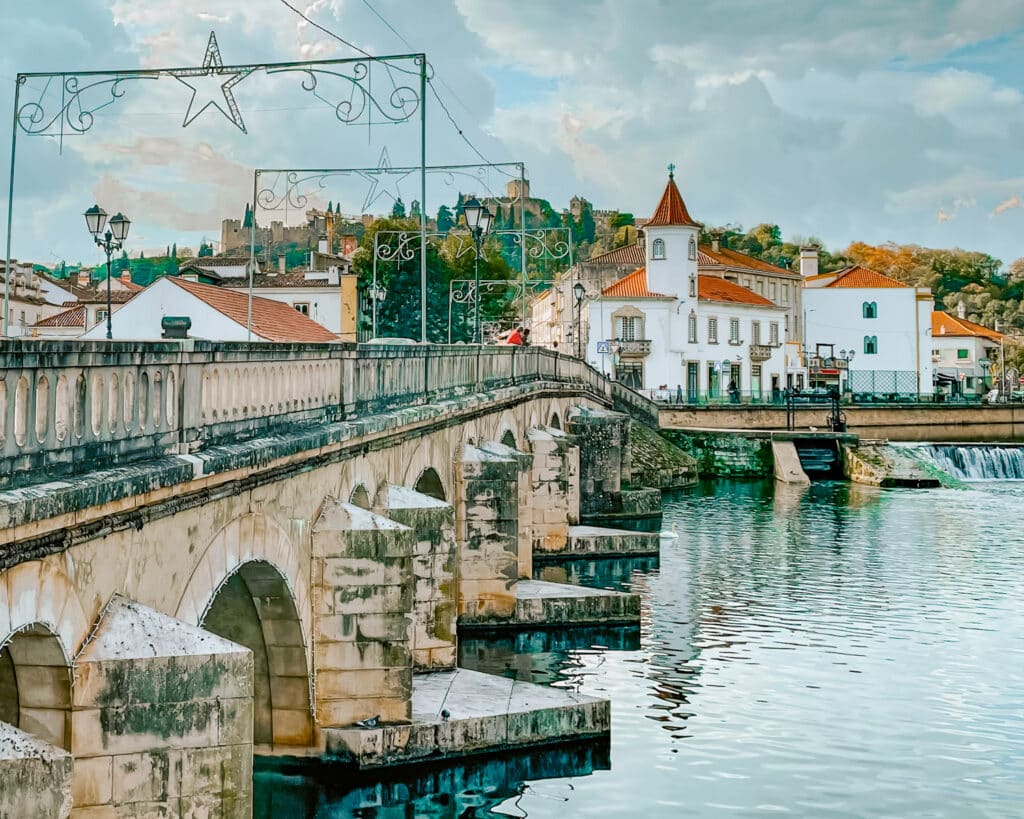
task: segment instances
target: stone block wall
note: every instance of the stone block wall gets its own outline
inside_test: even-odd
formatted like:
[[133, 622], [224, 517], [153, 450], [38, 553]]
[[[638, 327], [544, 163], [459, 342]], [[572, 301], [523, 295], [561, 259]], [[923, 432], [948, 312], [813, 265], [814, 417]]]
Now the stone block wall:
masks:
[[316, 676], [316, 726], [343, 726], [376, 716], [383, 722], [401, 722], [411, 719], [412, 665], [410, 630], [413, 606], [412, 561], [416, 535], [413, 529], [351, 504], [328, 499], [312, 531], [313, 567], [312, 573], [313, 595], [314, 668]]
[[536, 428], [528, 430], [527, 439], [533, 454], [533, 464], [531, 485], [533, 513], [532, 551], [539, 553], [557, 553], [565, 550], [568, 544], [569, 525], [577, 523], [579, 517], [580, 495], [579, 473], [580, 453], [572, 438], [560, 430], [549, 428]]
[[699, 475], [710, 477], [771, 477], [774, 473], [774, 459], [772, 453], [770, 433], [682, 431], [676, 430], [662, 430], [662, 434], [675, 445], [696, 459]]
[[411, 649], [414, 670], [435, 670], [455, 667], [457, 658], [456, 627], [457, 609], [455, 578], [456, 544], [453, 507], [447, 503], [405, 487], [390, 486], [388, 490], [388, 517], [414, 530], [415, 536], [412, 559], [413, 599]]
[[485, 451], [515, 460], [519, 465], [518, 478], [518, 576], [522, 579], [532, 578], [532, 545], [535, 510], [533, 502], [532, 481], [533, 455], [498, 442], [489, 441], [483, 444], [481, 448]]
[[72, 756], [66, 752], [4, 723], [0, 723], [0, 816], [21, 819], [66, 819], [72, 808], [71, 794]]
[[519, 536], [518, 529], [520, 465], [518, 459], [494, 454], [466, 445], [456, 466], [456, 529], [459, 546], [458, 559], [458, 609], [460, 619], [475, 622], [511, 619], [515, 611], [515, 584], [519, 574]]
[[250, 817], [252, 813], [253, 658], [249, 650], [120, 597], [114, 597], [105, 612], [97, 630], [80, 655], [72, 716], [73, 794], [75, 816], [215, 815], [219, 817]]
[[624, 482], [628, 483], [629, 476], [627, 454], [628, 428], [628, 417], [620, 413], [580, 407], [568, 419], [567, 430], [578, 442], [580, 453], [580, 513], [582, 517], [618, 512], [621, 508], [621, 490]]

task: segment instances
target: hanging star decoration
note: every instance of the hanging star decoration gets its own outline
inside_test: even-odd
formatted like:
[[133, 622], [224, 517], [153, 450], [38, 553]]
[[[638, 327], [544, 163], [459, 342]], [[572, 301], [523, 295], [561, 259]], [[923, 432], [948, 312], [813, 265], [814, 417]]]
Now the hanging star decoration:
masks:
[[[226, 73], [215, 34], [211, 31], [202, 67], [173, 71], [173, 76], [193, 91], [182, 127], [187, 127], [210, 106], [214, 107], [244, 133], [247, 131], [233, 93], [233, 88], [252, 72], [253, 68], [244, 68]], [[220, 100], [222, 96], [227, 110], [222, 106]]]
[[[365, 213], [382, 196], [388, 196], [393, 203], [402, 197], [399, 186], [401, 181], [408, 176], [411, 172], [393, 172], [391, 161], [386, 146], [383, 146], [377, 168], [366, 171], [360, 171], [359, 175], [371, 183], [364, 200], [361, 212]], [[394, 176], [394, 192], [386, 189], [381, 184], [383, 176]]]

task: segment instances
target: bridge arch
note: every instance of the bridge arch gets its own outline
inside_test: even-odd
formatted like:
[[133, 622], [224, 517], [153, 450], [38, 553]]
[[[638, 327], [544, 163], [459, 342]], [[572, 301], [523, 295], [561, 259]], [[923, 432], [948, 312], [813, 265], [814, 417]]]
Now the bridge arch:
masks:
[[549, 426], [554, 429], [560, 430], [562, 429], [562, 425], [559, 413], [558, 413], [557, 409], [553, 409], [550, 418], [549, 422]]
[[448, 501], [447, 494], [442, 480], [438, 472], [432, 467], [426, 467], [419, 474], [413, 487], [415, 491], [442, 501]]
[[0, 720], [31, 734], [52, 745], [70, 750], [72, 681], [71, 661], [59, 638], [50, 627], [41, 623], [33, 623], [9, 635], [0, 646]]
[[203, 617], [200, 625], [206, 630], [251, 649], [254, 662], [254, 688], [253, 741], [258, 745], [283, 746], [309, 746], [313, 740], [309, 669], [300, 621], [293, 597], [282, 573], [268, 561], [252, 560], [242, 564], [218, 588]]
[[501, 443], [513, 449], [518, 449], [515, 433], [510, 429], [505, 429], [500, 440]]
[[370, 495], [365, 485], [359, 482], [352, 491], [349, 498], [349, 503], [358, 507], [369, 510], [371, 507]]

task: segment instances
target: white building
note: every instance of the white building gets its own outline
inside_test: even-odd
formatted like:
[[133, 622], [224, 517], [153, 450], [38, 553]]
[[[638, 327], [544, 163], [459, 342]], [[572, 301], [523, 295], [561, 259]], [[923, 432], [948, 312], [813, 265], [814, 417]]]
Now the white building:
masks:
[[[817, 254], [812, 257], [801, 252], [801, 271], [804, 276], [803, 307], [806, 329], [804, 341], [808, 355], [810, 386], [839, 386], [857, 394], [883, 396], [931, 395], [934, 390], [931, 335], [934, 301], [929, 288], [917, 288], [857, 265], [827, 274], [817, 274]], [[853, 354], [847, 368], [845, 359]], [[843, 369], [849, 370], [846, 378], [842, 374]]]
[[671, 173], [661, 200], [646, 228], [645, 265], [603, 289], [600, 298], [588, 300], [583, 308], [588, 360], [621, 381], [658, 397], [693, 402], [704, 400], [771, 400], [786, 386], [785, 322], [786, 308], [740, 284], [720, 276], [698, 273], [698, 236], [701, 226], [690, 217]]
[[949, 394], [978, 396], [984, 394], [994, 383], [993, 374], [1001, 372], [1000, 365], [1004, 334], [967, 320], [961, 302], [956, 317], [944, 311], [933, 311], [932, 316], [931, 358], [935, 368], [936, 387]]
[[[187, 336], [209, 340], [242, 341], [250, 340], [247, 330], [248, 312], [248, 299], [246, 294], [225, 288], [165, 275], [157, 280], [112, 315], [113, 339], [118, 340], [156, 340], [163, 337], [161, 321], [164, 317], [186, 317], [192, 322]], [[338, 341], [337, 335], [286, 304], [255, 296], [252, 301], [252, 340], [282, 342], [323, 342]], [[106, 332], [105, 324], [99, 324], [84, 334], [84, 339], [104, 339]]]

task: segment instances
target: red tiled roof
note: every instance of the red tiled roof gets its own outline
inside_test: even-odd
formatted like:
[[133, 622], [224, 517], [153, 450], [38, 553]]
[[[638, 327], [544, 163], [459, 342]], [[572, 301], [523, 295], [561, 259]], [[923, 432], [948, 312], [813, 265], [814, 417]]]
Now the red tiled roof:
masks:
[[[296, 310], [288, 304], [254, 296], [252, 300], [252, 329], [254, 334], [271, 341], [280, 342], [328, 342], [338, 340], [337, 336], [321, 325]], [[167, 279], [239, 324], [246, 326], [248, 321], [248, 298], [246, 293], [169, 276]]]
[[35, 323], [34, 327], [85, 327], [86, 309], [84, 304], [68, 309]]
[[640, 266], [644, 265], [646, 260], [644, 247], [639, 242], [618, 248], [593, 256], [589, 259], [580, 263], [582, 264], [633, 265]]
[[932, 311], [932, 337], [942, 336], [963, 337], [982, 337], [998, 342], [1002, 340], [1003, 334], [970, 321], [956, 317], [944, 311]]
[[700, 299], [717, 302], [745, 304], [760, 306], [776, 306], [771, 300], [733, 282], [714, 276], [698, 275], [698, 295]]
[[822, 286], [830, 288], [906, 288], [910, 286], [894, 278], [876, 272], [859, 265], [854, 265], [838, 271], [809, 277], [805, 281], [815, 282], [833, 278], [834, 280]]
[[674, 175], [670, 172], [669, 179], [661, 199], [651, 219], [646, 222], [644, 227], [661, 226], [690, 226], [699, 227], [700, 225], [690, 217], [674, 179]]
[[602, 292], [603, 296], [622, 298], [672, 298], [669, 296], [649, 291], [647, 285], [646, 267], [641, 267], [605, 288]]
[[789, 276], [795, 279], [799, 279], [799, 274], [729, 248], [721, 247], [718, 251], [714, 251], [710, 245], [701, 245], [698, 250], [698, 266], [723, 266], [733, 269], [738, 268]]

